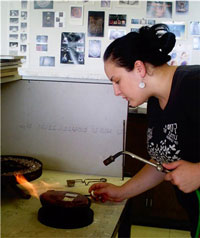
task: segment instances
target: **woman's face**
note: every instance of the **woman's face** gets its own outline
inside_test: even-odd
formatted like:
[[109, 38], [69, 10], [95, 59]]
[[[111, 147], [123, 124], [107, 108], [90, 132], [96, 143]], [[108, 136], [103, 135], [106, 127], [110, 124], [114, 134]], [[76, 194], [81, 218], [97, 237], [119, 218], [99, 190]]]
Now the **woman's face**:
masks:
[[112, 61], [108, 60], [104, 63], [104, 66], [105, 72], [107, 76], [111, 81], [113, 85], [114, 93], [116, 96], [120, 96], [128, 101], [130, 106], [135, 107], [140, 105], [146, 101], [147, 99], [144, 94], [144, 89], [139, 88], [139, 83], [141, 82], [141, 78], [139, 74], [136, 69], [134, 69], [130, 72], [125, 69], [126, 68], [116, 66]]

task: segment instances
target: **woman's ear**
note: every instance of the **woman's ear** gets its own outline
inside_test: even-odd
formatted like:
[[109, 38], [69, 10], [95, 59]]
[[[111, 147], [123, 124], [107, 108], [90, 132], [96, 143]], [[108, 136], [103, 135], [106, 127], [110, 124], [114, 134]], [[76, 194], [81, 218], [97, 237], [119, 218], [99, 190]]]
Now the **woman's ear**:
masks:
[[142, 78], [144, 78], [146, 74], [146, 70], [145, 66], [143, 62], [139, 60], [137, 60], [134, 65], [134, 69], [135, 68], [137, 73], [139, 73]]

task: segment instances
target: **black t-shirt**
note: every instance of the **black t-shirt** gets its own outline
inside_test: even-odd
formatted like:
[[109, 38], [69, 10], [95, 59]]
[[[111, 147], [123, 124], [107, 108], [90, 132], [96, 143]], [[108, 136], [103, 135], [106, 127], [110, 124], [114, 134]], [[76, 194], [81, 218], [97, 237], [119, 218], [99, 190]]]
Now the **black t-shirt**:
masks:
[[[168, 102], [164, 110], [160, 108], [158, 99], [151, 97], [148, 102], [147, 112], [148, 118], [147, 143], [148, 152], [153, 159], [160, 163], [167, 162], [172, 162], [180, 159], [192, 162], [200, 162], [200, 65], [195, 65], [193, 66], [179, 66], [176, 70], [174, 75], [170, 94]], [[189, 193], [185, 193], [178, 189], [178, 187], [174, 186], [178, 200], [188, 213], [191, 225], [191, 236], [194, 237], [197, 232], [197, 227], [199, 223], [200, 200], [197, 195], [196, 191]]]
[[160, 163], [167, 162], [172, 162], [180, 159], [192, 162], [200, 162], [200, 65], [194, 65], [192, 66], [179, 66], [176, 70], [173, 78], [171, 90], [168, 102], [164, 110], [161, 109], [157, 98], [151, 97], [148, 102], [147, 113], [148, 119], [147, 142], [147, 148], [151, 157]]

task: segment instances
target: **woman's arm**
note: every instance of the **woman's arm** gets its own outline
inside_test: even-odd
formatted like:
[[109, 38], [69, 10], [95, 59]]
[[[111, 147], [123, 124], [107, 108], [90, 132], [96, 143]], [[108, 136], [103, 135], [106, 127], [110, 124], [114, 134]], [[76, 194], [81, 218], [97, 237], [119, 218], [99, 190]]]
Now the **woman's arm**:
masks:
[[[166, 174], [158, 171], [153, 167], [149, 165], [145, 165], [137, 174], [123, 185], [123, 193], [125, 193], [127, 198], [133, 197], [146, 191], [156, 186], [161, 183], [164, 179], [165, 175]], [[151, 160], [151, 161], [155, 163], [155, 161]]]
[[89, 189], [90, 194], [93, 191], [94, 196], [96, 196], [97, 200], [100, 196], [102, 201], [106, 201], [106, 200], [118, 202], [123, 201], [123, 200], [140, 194], [152, 188], [161, 183], [164, 179], [165, 174], [156, 170], [155, 168], [149, 165], [145, 165], [138, 173], [124, 184], [120, 186], [118, 186], [108, 183], [101, 183], [93, 184]]

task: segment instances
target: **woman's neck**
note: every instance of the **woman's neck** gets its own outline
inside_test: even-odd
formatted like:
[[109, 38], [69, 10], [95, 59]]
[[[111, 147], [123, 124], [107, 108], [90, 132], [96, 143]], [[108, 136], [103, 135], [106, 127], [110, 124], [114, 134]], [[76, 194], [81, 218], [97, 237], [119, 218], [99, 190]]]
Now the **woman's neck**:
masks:
[[154, 90], [153, 95], [154, 96], [158, 98], [161, 109], [164, 110], [168, 102], [171, 90], [174, 73], [175, 73], [177, 66], [170, 66], [167, 64], [166, 64], [159, 67], [155, 67], [152, 73], [153, 82], [153, 86]]

